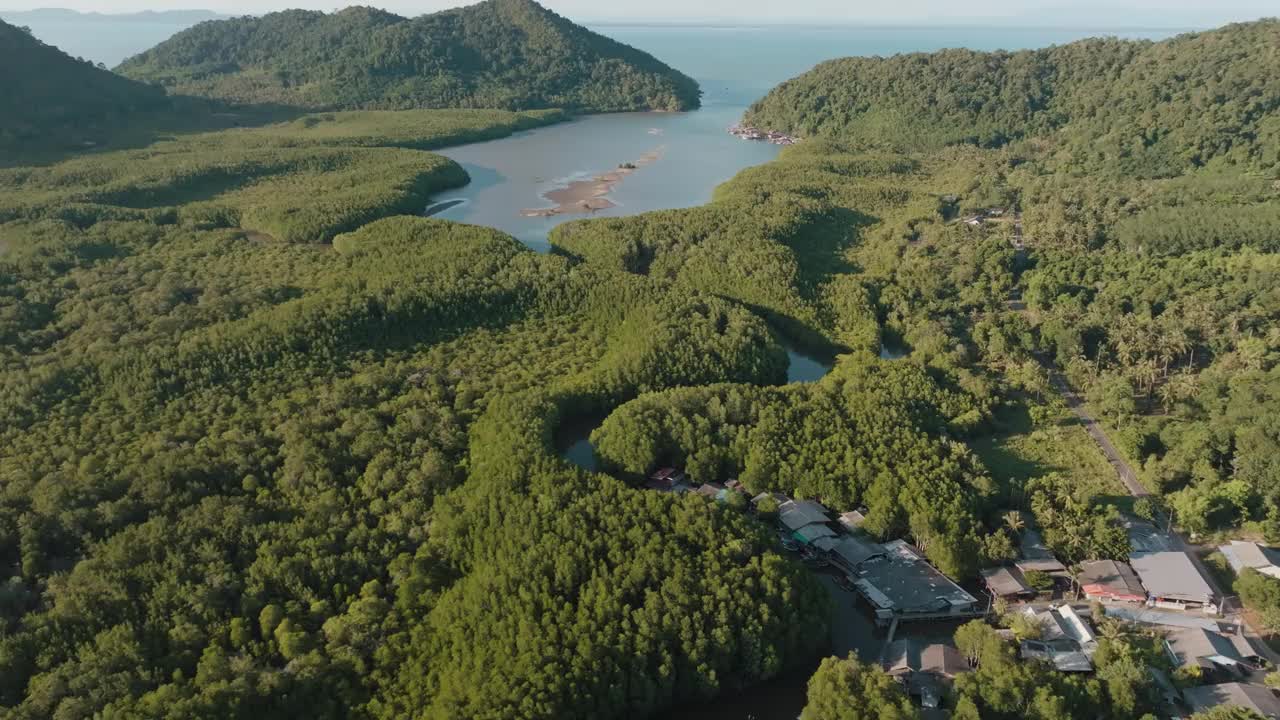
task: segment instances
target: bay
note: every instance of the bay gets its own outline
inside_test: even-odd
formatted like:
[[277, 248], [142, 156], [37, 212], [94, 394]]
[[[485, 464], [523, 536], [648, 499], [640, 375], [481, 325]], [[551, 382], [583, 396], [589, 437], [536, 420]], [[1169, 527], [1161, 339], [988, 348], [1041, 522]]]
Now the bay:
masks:
[[[498, 140], [446, 149], [440, 152], [460, 163], [473, 176], [471, 185], [433, 197], [432, 204], [456, 202], [435, 217], [498, 228], [539, 251], [549, 251], [548, 235], [560, 222], [587, 217], [617, 217], [657, 210], [698, 206], [711, 201], [715, 188], [745, 168], [771, 161], [781, 149], [773, 145], [736, 139], [726, 132], [754, 102], [778, 84], [828, 59], [856, 55], [887, 55], [960, 47], [981, 50], [1037, 48], [1104, 34], [1159, 40], [1174, 33], [1168, 30], [1109, 32], [1078, 29], [950, 27], [843, 27], [821, 28], [776, 26], [714, 27], [599, 25], [591, 29], [648, 52], [698, 80], [704, 91], [703, 108], [690, 113], [633, 113], [590, 116]], [[574, 182], [588, 181], [628, 163], [642, 165], [615, 184], [607, 197], [614, 207], [578, 214], [528, 218], [525, 213], [555, 206], [543, 196]]]
[[[445, 149], [438, 152], [458, 162], [472, 176], [472, 183], [460, 189], [432, 196], [432, 204], [462, 201], [435, 216], [442, 219], [488, 226], [507, 232], [536, 250], [548, 251], [547, 235], [557, 225], [568, 220], [589, 217], [615, 217], [662, 209], [696, 206], [710, 202], [714, 188], [746, 167], [770, 161], [780, 149], [770, 144], [738, 140], [725, 131], [742, 116], [743, 106], [710, 102], [701, 111], [690, 113], [637, 113], [590, 116], [492, 141]], [[625, 163], [641, 165], [618, 182], [607, 196], [615, 206], [590, 213], [527, 218], [524, 211], [544, 209], [555, 205], [542, 197], [545, 193], [616, 170]]]

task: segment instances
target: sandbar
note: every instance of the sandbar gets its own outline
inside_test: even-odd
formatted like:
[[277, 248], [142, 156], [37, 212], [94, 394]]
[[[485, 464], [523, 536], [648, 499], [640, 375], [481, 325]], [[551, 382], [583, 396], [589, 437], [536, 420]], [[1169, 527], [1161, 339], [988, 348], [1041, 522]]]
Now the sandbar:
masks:
[[521, 214], [526, 217], [550, 217], [559, 215], [592, 213], [617, 206], [609, 197], [617, 184], [629, 175], [661, 158], [666, 147], [659, 147], [643, 155], [634, 162], [625, 163], [614, 170], [583, 180], [571, 181], [563, 186], [543, 193], [542, 198], [552, 205], [549, 207], [523, 210]]

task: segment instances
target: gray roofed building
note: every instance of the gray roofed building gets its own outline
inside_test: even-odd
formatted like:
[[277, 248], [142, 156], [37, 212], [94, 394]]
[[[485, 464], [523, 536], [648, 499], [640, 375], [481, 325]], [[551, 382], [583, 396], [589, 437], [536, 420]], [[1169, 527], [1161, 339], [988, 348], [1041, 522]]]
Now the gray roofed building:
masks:
[[1063, 672], [1092, 672], [1094, 667], [1088, 654], [1076, 648], [1072, 642], [1067, 640], [1047, 641], [1026, 640], [1020, 644], [1020, 657], [1025, 660], [1036, 659], [1043, 660], [1051, 664], [1056, 671]]
[[1070, 605], [1063, 605], [1039, 612], [1032, 608], [1026, 608], [1025, 614], [1035, 619], [1042, 629], [1041, 639], [1024, 641], [1020, 646], [1021, 656], [1025, 659], [1042, 659], [1048, 661], [1060, 672], [1089, 672], [1093, 670], [1091, 656], [1096, 648], [1095, 636], [1091, 627]]
[[1251, 542], [1241, 541], [1234, 541], [1218, 548], [1237, 574], [1248, 568], [1273, 577], [1280, 578], [1280, 551]]
[[950, 679], [971, 669], [957, 648], [951, 645], [939, 643], [924, 644], [912, 639], [901, 639], [895, 641], [886, 647], [885, 652], [884, 670], [888, 674], [897, 676], [907, 672], [926, 672], [935, 673]]
[[1089, 625], [1075, 610], [1072, 606], [1064, 604], [1047, 610], [1038, 612], [1033, 608], [1026, 608], [1025, 613], [1038, 621], [1043, 629], [1043, 639], [1048, 640], [1069, 639], [1084, 647], [1095, 642], [1096, 638], [1092, 629]]
[[900, 539], [880, 546], [884, 551], [884, 557], [868, 560], [861, 565], [854, 583], [859, 592], [873, 605], [879, 622], [888, 622], [891, 618], [930, 617], [961, 617], [978, 613], [978, 601], [931, 565], [909, 544]]
[[1183, 697], [1193, 712], [1201, 713], [1223, 706], [1233, 706], [1245, 708], [1253, 711], [1265, 718], [1280, 719], [1280, 701], [1270, 689], [1258, 685], [1239, 683], [1226, 683], [1189, 688], [1183, 691]]
[[825, 523], [830, 521], [829, 514], [826, 508], [819, 503], [808, 500], [790, 500], [779, 506], [779, 519], [785, 526], [793, 531], [814, 523]]
[[884, 555], [884, 550], [878, 545], [847, 535], [842, 535], [834, 538], [821, 538], [813, 543], [815, 547], [829, 553], [831, 562], [851, 574], [856, 574], [860, 565], [864, 562], [872, 558]]
[[981, 575], [986, 586], [993, 595], [1000, 598], [1032, 596], [1037, 592], [1027, 584], [1023, 575], [1017, 568], [1000, 567], [981, 569]]
[[825, 524], [814, 523], [803, 527], [793, 532], [792, 535], [801, 542], [807, 544], [814, 544], [816, 540], [836, 537], [838, 534]]
[[1155, 552], [1134, 552], [1130, 558], [1130, 563], [1150, 597], [1159, 606], [1205, 606], [1214, 604], [1214, 592], [1198, 571], [1187, 553], [1174, 551], [1159, 551]]
[[1111, 601], [1142, 602], [1146, 601], [1146, 593], [1133, 569], [1126, 564], [1110, 560], [1099, 560], [1081, 564], [1078, 578], [1078, 582], [1088, 598]]
[[1015, 564], [1023, 573], [1033, 571], [1043, 572], [1052, 574], [1065, 572], [1066, 568], [1053, 554], [1046, 546], [1039, 532], [1031, 529], [1026, 529], [1019, 535], [1019, 542], [1021, 558]]
[[815, 540], [812, 544], [814, 548], [820, 551], [831, 553], [833, 552], [837, 544], [837, 537], [822, 537]]
[[1182, 667], [1197, 666], [1210, 671], [1221, 669], [1236, 673], [1257, 665], [1260, 659], [1257, 652], [1244, 635], [1227, 635], [1198, 628], [1183, 628], [1170, 633], [1164, 641], [1165, 650], [1175, 665]]

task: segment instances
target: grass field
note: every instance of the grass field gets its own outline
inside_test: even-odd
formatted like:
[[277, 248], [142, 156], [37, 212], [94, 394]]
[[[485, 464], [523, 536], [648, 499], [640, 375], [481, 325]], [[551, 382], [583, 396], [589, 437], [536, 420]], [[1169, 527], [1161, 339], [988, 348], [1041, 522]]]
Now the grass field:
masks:
[[1031, 480], [1053, 475], [1080, 500], [1101, 497], [1125, 511], [1131, 508], [1132, 500], [1125, 492], [1114, 470], [1083, 428], [1067, 409], [1059, 406], [1046, 407], [1047, 416], [1043, 422], [1034, 423], [1027, 407], [1019, 406], [999, 412], [996, 418], [1003, 430], [992, 435], [971, 440], [969, 446], [987, 466], [994, 479], [1013, 494]]

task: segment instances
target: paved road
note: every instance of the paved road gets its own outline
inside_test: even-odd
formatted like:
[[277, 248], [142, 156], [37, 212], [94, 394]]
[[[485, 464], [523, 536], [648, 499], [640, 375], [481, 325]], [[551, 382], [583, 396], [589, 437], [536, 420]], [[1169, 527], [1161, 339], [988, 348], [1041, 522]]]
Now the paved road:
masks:
[[[1242, 607], [1231, 588], [1223, 588], [1205, 565], [1200, 554], [1200, 547], [1190, 544], [1180, 533], [1169, 531], [1168, 535], [1172, 550], [1185, 553], [1217, 597], [1224, 599], [1222, 610], [1225, 619], [1244, 628], [1244, 633], [1263, 657], [1276, 665], [1280, 665], [1280, 656], [1265, 642], [1256, 628], [1252, 627], [1242, 613]], [[1137, 498], [1151, 495], [1137, 480], [1137, 476], [1127, 462], [1121, 457], [1096, 421], [1085, 410], [1079, 398], [1056, 369], [1050, 368], [1052, 382], [1116, 470], [1118, 476], [1131, 494]], [[1167, 518], [1157, 518], [1157, 523], [1167, 524]]]
[[[1137, 475], [1127, 461], [1122, 457], [1101, 426], [1088, 412], [1078, 394], [1072, 389], [1064, 376], [1047, 357], [1039, 357], [1049, 374], [1051, 382], [1107, 459], [1130, 495], [1134, 497], [1150, 497], [1151, 493], [1139, 482]], [[1205, 565], [1196, 546], [1190, 545], [1180, 533], [1169, 531], [1172, 548], [1187, 555], [1218, 598], [1230, 598], [1236, 602], [1224, 602], [1224, 615], [1232, 616], [1241, 613], [1238, 599], [1231, 595], [1231, 588], [1223, 589]], [[1273, 663], [1280, 665], [1280, 656], [1272, 650], [1242, 616], [1238, 620], [1263, 655]], [[1018, 241], [1017, 247], [1020, 253], [1025, 251], [1022, 242], [1021, 216], [1016, 216], [1015, 235]], [[1027, 312], [1019, 291], [1015, 290], [1016, 295], [1010, 300], [1018, 302], [1018, 307], [1013, 308], [1023, 313]], [[1167, 519], [1156, 518], [1158, 523], [1168, 526]]]
[[[1101, 450], [1130, 494], [1135, 497], [1146, 497], [1152, 494], [1139, 482], [1136, 474], [1111, 442], [1096, 420], [1088, 412], [1079, 396], [1071, 387], [1063, 375], [1047, 356], [1039, 356], [1038, 360], [1049, 373], [1050, 381], [1062, 396], [1073, 413], [1081, 422], [1087, 432]], [[1025, 265], [1027, 254], [1021, 212], [1014, 215], [1014, 238], [1012, 242], [1018, 257], [1018, 263]], [[1020, 287], [1014, 287], [1009, 302], [1010, 309], [1024, 314], [1028, 313]]]
[[1086, 410], [1080, 397], [1070, 387], [1062, 373], [1055, 368], [1049, 367], [1050, 378], [1052, 383], [1062, 396], [1073, 413], [1081, 422], [1087, 432], [1101, 450], [1130, 494], [1135, 497], [1148, 497], [1152, 494], [1140, 483], [1136, 474], [1111, 442], [1096, 420]]

